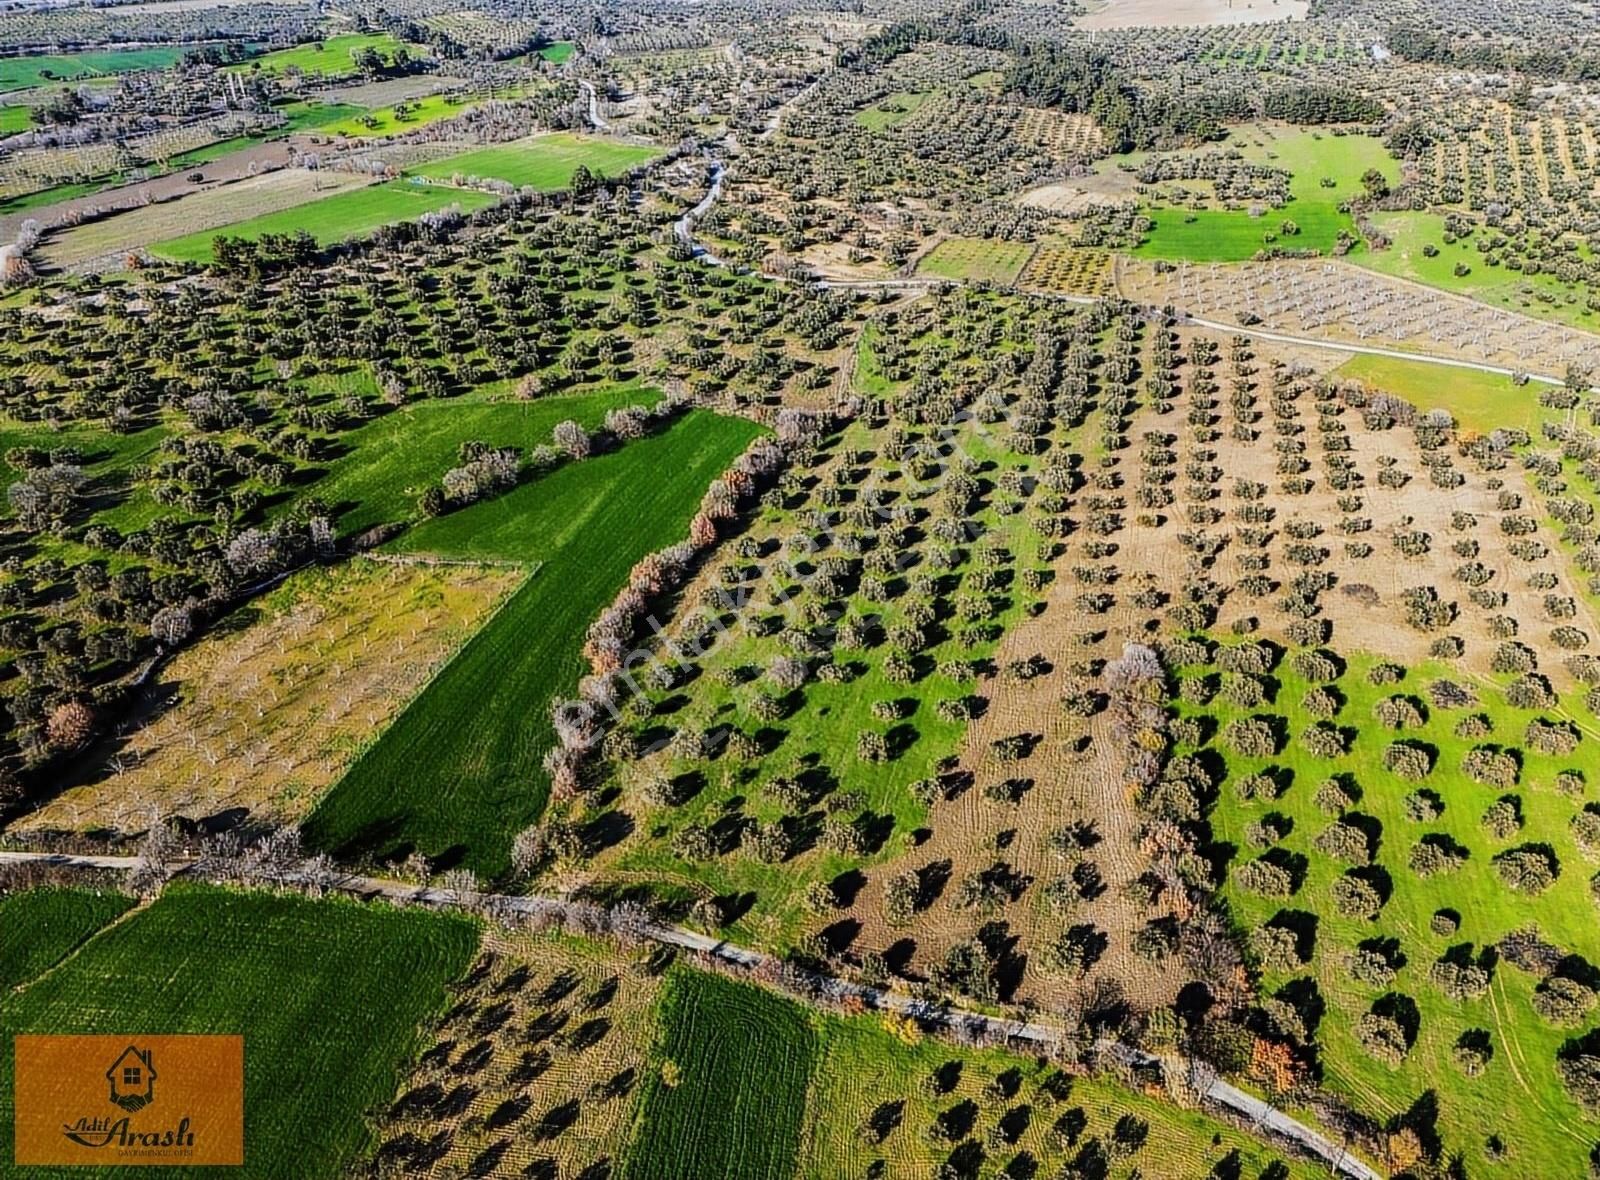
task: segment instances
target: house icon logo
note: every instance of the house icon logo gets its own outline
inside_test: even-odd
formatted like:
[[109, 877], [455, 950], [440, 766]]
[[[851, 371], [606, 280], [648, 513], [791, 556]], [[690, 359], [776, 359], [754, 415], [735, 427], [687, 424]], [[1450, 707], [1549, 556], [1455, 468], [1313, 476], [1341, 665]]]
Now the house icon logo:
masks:
[[151, 1050], [141, 1050], [129, 1044], [106, 1072], [110, 1087], [109, 1101], [131, 1113], [139, 1111], [153, 1101], [153, 1085], [157, 1075], [152, 1063]]

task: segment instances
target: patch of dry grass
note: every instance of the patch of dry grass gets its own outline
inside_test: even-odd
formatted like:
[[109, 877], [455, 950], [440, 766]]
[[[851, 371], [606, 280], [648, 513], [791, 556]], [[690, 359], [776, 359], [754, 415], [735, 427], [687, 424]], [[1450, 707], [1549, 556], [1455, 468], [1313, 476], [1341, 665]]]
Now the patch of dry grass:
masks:
[[149, 688], [140, 721], [121, 741], [101, 752], [105, 772], [94, 781], [75, 786], [14, 826], [22, 830], [142, 829], [151, 811], [199, 818], [236, 807], [274, 821], [297, 820], [522, 578], [520, 572], [498, 567], [401, 565], [362, 560], [341, 567], [300, 572], [256, 605], [239, 611], [198, 644], [178, 655]]

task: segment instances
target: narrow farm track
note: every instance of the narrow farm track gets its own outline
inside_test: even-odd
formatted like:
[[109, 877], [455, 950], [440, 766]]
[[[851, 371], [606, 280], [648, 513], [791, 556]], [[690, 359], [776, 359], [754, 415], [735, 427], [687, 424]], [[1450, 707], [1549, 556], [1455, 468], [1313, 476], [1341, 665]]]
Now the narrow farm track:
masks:
[[[352, 874], [326, 879], [301, 870], [285, 870], [276, 879], [287, 886], [315, 885], [367, 901], [378, 900], [439, 910], [492, 911], [509, 917], [558, 920], [592, 913], [592, 907], [560, 897], [487, 894], [469, 898], [456, 891]], [[1019, 1021], [857, 984], [826, 975], [810, 975], [815, 991], [787, 991], [792, 998], [809, 1004], [854, 998], [872, 1008], [907, 1016], [930, 1025], [969, 1030], [1049, 1049], [1069, 1036], [1067, 1028], [1044, 1020]], [[1286, 1113], [1219, 1078], [1198, 1079], [1200, 1100], [1246, 1121], [1251, 1132], [1268, 1142], [1286, 1143], [1325, 1163], [1333, 1174], [1353, 1180], [1385, 1180], [1384, 1174]], [[633, 933], [658, 944], [705, 955], [742, 969], [775, 973], [782, 961], [770, 955], [676, 926], [651, 922], [639, 926]], [[128, 872], [141, 867], [141, 857], [19, 852], [0, 852], [0, 865], [36, 865], [65, 871]], [[1101, 1039], [1094, 1048], [1118, 1064], [1142, 1068], [1169, 1068], [1161, 1058], [1121, 1042]], [[181, 874], [200, 862], [188, 859], [168, 867]]]

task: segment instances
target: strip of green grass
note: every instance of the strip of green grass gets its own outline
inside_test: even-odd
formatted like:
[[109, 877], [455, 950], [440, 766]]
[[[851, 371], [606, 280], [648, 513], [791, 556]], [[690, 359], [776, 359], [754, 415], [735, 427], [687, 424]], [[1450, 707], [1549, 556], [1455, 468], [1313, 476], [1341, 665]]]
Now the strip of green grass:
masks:
[[415, 219], [423, 214], [456, 205], [468, 212], [494, 203], [495, 198], [485, 193], [393, 182], [348, 191], [290, 209], [152, 245], [152, 254], [182, 262], [207, 262], [213, 258], [212, 241], [223, 235], [254, 240], [266, 234], [294, 234], [305, 229], [321, 244], [327, 245], [364, 235], [384, 225]]
[[677, 1084], [669, 1086], [658, 1068], [647, 1077], [641, 1102], [642, 1126], [628, 1153], [623, 1174], [626, 1180], [701, 1180], [706, 1177], [738, 1177], [742, 1180], [787, 1180], [794, 1175], [810, 1077], [818, 1050], [807, 1013], [796, 1005], [760, 988], [701, 972], [683, 969], [668, 977], [662, 1008], [663, 1040], [658, 1053], [679, 1073]]
[[625, 386], [576, 395], [553, 397], [534, 402], [458, 404], [448, 401], [418, 402], [370, 422], [346, 437], [348, 452], [335, 461], [316, 489], [318, 496], [335, 508], [349, 507], [339, 518], [340, 528], [358, 532], [384, 522], [403, 520], [413, 516], [422, 488], [436, 485], [445, 471], [457, 464], [460, 443], [475, 439], [496, 446], [515, 446], [525, 450], [550, 442], [551, 431], [558, 422], [570, 418], [591, 429], [601, 424], [608, 410], [634, 404], [654, 404], [659, 394]]
[[538, 136], [509, 144], [481, 149], [435, 161], [414, 170], [416, 175], [436, 179], [448, 179], [454, 176], [500, 179], [519, 187], [526, 186], [552, 192], [566, 187], [581, 165], [603, 176], [615, 177], [662, 154], [658, 149], [590, 136], [558, 133]]
[[[365, 905], [192, 886], [173, 886], [157, 902], [86, 944], [79, 953], [5, 1004], [0, 1031], [8, 1045], [18, 1033], [242, 1033], [245, 1043], [246, 1174], [263, 1177], [343, 1175], [371, 1141], [366, 1115], [392, 1098], [400, 1073], [419, 1048], [419, 1023], [443, 1008], [447, 984], [463, 972], [477, 950], [478, 929], [464, 918]], [[16, 1169], [11, 1163], [13, 1057], [8, 1048], [0, 1060], [0, 1176], [115, 1176], [125, 1169]], [[146, 1169], [145, 1177], [189, 1175], [191, 1169]]]
[[417, 697], [324, 799], [304, 827], [312, 843], [343, 855], [392, 859], [416, 848], [438, 863], [461, 862], [489, 877], [506, 869], [512, 836], [540, 815], [549, 789], [540, 761], [554, 740], [547, 716], [551, 699], [574, 690], [584, 666], [580, 649], [585, 630], [622, 585], [636, 560], [683, 537], [706, 487], [760, 431], [749, 421], [696, 412], [661, 433], [597, 458], [565, 466], [504, 496], [420, 525], [401, 538], [398, 549], [457, 557], [542, 562], [537, 572]]
[[18, 90], [91, 76], [164, 69], [181, 60], [188, 46], [166, 46], [117, 51], [19, 57], [0, 59], [0, 92]]
[[[328, 135], [362, 138], [395, 135], [415, 130], [463, 113], [489, 98], [489, 92], [458, 95], [434, 94], [320, 125], [319, 130]], [[495, 93], [492, 97], [507, 98], [520, 94], [520, 90], [509, 88]]]
[[359, 116], [363, 109], [355, 104], [341, 103], [325, 103], [310, 101], [299, 101], [279, 107], [278, 111], [286, 117], [288, 122], [283, 131], [290, 134], [308, 130], [320, 129], [328, 125]]
[[536, 56], [553, 64], [561, 64], [568, 60], [576, 50], [572, 42], [557, 42], [540, 49]]
[[78, 889], [46, 888], [0, 897], [0, 994], [34, 979], [55, 965], [134, 904], [131, 898], [121, 894]]
[[426, 54], [426, 47], [400, 41], [389, 34], [345, 34], [268, 53], [250, 61], [227, 67], [229, 72], [259, 72], [271, 74], [281, 73], [292, 68], [304, 74], [339, 76], [357, 72], [356, 55], [369, 48], [378, 52], [386, 62], [392, 61], [395, 50], [404, 45], [413, 58]]
[[1336, 370], [1335, 376], [1356, 380], [1393, 393], [1423, 409], [1441, 408], [1449, 410], [1463, 426], [1486, 433], [1498, 428], [1520, 428], [1535, 433], [1541, 414], [1538, 398], [1542, 385], [1517, 386], [1509, 377], [1418, 362], [1364, 355], [1354, 357]]
[[2, 106], [0, 110], [0, 134], [16, 134], [27, 130], [33, 125], [32, 108], [25, 106]]

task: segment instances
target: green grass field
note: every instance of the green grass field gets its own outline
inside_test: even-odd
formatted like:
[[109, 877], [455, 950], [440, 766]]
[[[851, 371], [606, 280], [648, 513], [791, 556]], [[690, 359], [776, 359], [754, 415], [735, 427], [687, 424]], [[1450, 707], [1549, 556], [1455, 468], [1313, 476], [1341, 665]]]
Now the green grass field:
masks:
[[[1392, 240], [1389, 248], [1379, 251], [1363, 251], [1357, 261], [1372, 270], [1470, 297], [1498, 307], [1593, 330], [1599, 317], [1586, 307], [1582, 288], [1570, 286], [1551, 274], [1526, 275], [1502, 266], [1491, 266], [1476, 247], [1476, 242], [1491, 231], [1481, 228], [1470, 237], [1446, 243], [1444, 215], [1424, 212], [1375, 213], [1371, 219], [1374, 225]], [[1426, 251], [1429, 246], [1438, 252], [1430, 257]], [[1467, 273], [1455, 273], [1459, 264]]]
[[[1291, 172], [1289, 204], [1254, 218], [1245, 210], [1156, 207], [1147, 210], [1156, 226], [1133, 253], [1154, 258], [1199, 261], [1235, 261], [1247, 259], [1269, 246], [1265, 235], [1278, 235], [1273, 245], [1286, 249], [1331, 251], [1341, 230], [1354, 232], [1354, 220], [1338, 209], [1339, 204], [1361, 191], [1361, 175], [1375, 167], [1392, 182], [1398, 179], [1398, 166], [1378, 139], [1358, 135], [1336, 136], [1310, 131], [1288, 131], [1278, 128], [1252, 125], [1236, 130], [1225, 145], [1239, 149], [1249, 159]], [[1300, 232], [1288, 236], [1280, 232], [1283, 222], [1292, 220]]]
[[1398, 395], [1422, 409], [1443, 408], [1452, 412], [1463, 426], [1484, 433], [1501, 427], [1519, 428], [1535, 432], [1542, 412], [1537, 400], [1543, 385], [1517, 386], [1509, 377], [1412, 361], [1365, 355], [1353, 357], [1336, 370], [1334, 376], [1359, 381]]
[[33, 979], [58, 964], [104, 926], [118, 918], [134, 904], [132, 899], [122, 894], [87, 890], [46, 888], [0, 897], [0, 995]]
[[[1005, 1124], [1002, 1145], [991, 1150], [982, 1176], [1005, 1176], [989, 1169], [1025, 1155], [1038, 1164], [1037, 1178], [1106, 1175], [1091, 1170], [1067, 1170], [1093, 1140], [1109, 1145], [1118, 1122], [1130, 1116], [1146, 1125], [1146, 1141], [1108, 1174], [1150, 1180], [1196, 1180], [1223, 1175], [1258, 1180], [1276, 1157], [1287, 1167], [1278, 1180], [1310, 1180], [1327, 1172], [1275, 1154], [1250, 1135], [1156, 1097], [1145, 1096], [1095, 1077], [1066, 1078], [1065, 1096], [1058, 1096], [1061, 1075], [1039, 1060], [996, 1049], [972, 1050], [927, 1037], [909, 1042], [889, 1032], [877, 1016], [815, 1018], [819, 1055], [814, 1069], [797, 1178], [815, 1180], [868, 1176], [877, 1160], [887, 1162], [886, 1179], [917, 1180], [935, 1175], [952, 1150], [924, 1133], [942, 1113], [969, 1103], [976, 1117], [969, 1138], [980, 1141]], [[886, 1105], [899, 1119], [880, 1144], [859, 1132]], [[946, 1094], [930, 1094], [924, 1084], [935, 1071], [953, 1066], [954, 1085]], [[1069, 1147], [1054, 1141], [1057, 1123], [1080, 1128]], [[1015, 1090], [1009, 1098], [997, 1097], [988, 1087], [1003, 1077]]]
[[[1481, 785], [1460, 772], [1461, 758], [1477, 741], [1456, 737], [1453, 726], [1468, 711], [1483, 711], [1495, 724], [1488, 741], [1518, 747], [1531, 712], [1509, 708], [1491, 687], [1474, 710], [1433, 710], [1424, 726], [1396, 735], [1373, 721], [1374, 704], [1392, 694], [1419, 694], [1436, 677], [1455, 674], [1444, 666], [1415, 667], [1399, 685], [1373, 687], [1366, 678], [1374, 658], [1355, 655], [1336, 686], [1347, 699], [1337, 720], [1358, 732], [1348, 756], [1329, 761], [1312, 757], [1292, 741], [1276, 759], [1228, 758], [1230, 780], [1272, 764], [1293, 775], [1289, 789], [1271, 803], [1241, 801], [1226, 782], [1211, 817], [1219, 847], [1239, 849], [1233, 870], [1251, 856], [1244, 829], [1271, 810], [1293, 823], [1280, 849], [1304, 860], [1304, 882], [1292, 897], [1279, 901], [1244, 892], [1230, 879], [1223, 892], [1244, 930], [1265, 924], [1281, 911], [1314, 913], [1314, 955], [1308, 968], [1265, 976], [1267, 993], [1309, 973], [1327, 1006], [1317, 1032], [1325, 1084], [1380, 1118], [1404, 1112], [1426, 1090], [1437, 1096], [1440, 1131], [1452, 1150], [1462, 1151], [1471, 1175], [1496, 1175], [1486, 1161], [1485, 1136], [1496, 1132], [1506, 1143], [1514, 1175], [1525, 1165], [1547, 1180], [1577, 1180], [1586, 1175], [1584, 1157], [1600, 1130], [1564, 1092], [1555, 1069], [1555, 1054], [1573, 1032], [1543, 1023], [1530, 1006], [1535, 979], [1503, 961], [1494, 969], [1492, 987], [1481, 999], [1449, 999], [1429, 978], [1430, 968], [1450, 947], [1489, 948], [1511, 930], [1536, 924], [1544, 937], [1593, 961], [1600, 957], [1587, 881], [1594, 868], [1573, 841], [1567, 820], [1580, 807], [1550, 786], [1558, 769], [1592, 760], [1592, 754], [1557, 759], [1524, 748], [1519, 785], [1508, 789]], [[1393, 881], [1391, 895], [1375, 922], [1343, 917], [1328, 901], [1329, 888], [1345, 867], [1311, 843], [1331, 822], [1313, 800], [1320, 781], [1341, 770], [1351, 773], [1363, 793], [1352, 811], [1376, 820], [1382, 831], [1374, 861]], [[1397, 1069], [1369, 1057], [1354, 1036], [1354, 1024], [1380, 996], [1390, 991], [1411, 997], [1421, 1016], [1415, 1046]], [[1514, 894], [1499, 880], [1491, 858], [1506, 847], [1539, 841], [1552, 847], [1562, 867], [1556, 883], [1536, 898]], [[1389, 988], [1373, 987], [1353, 977], [1345, 959], [1365, 939], [1397, 937], [1405, 961]], [[1436, 768], [1424, 783], [1410, 784], [1384, 771], [1380, 757], [1398, 736], [1423, 742], [1436, 749]], [[1424, 878], [1409, 867], [1408, 855], [1421, 836], [1444, 835], [1468, 851], [1460, 869]], [[1275, 671], [1279, 684], [1272, 711], [1286, 717], [1288, 734], [1299, 734], [1313, 719], [1299, 704], [1310, 686], [1285, 664]], [[1481, 1077], [1467, 1079], [1451, 1061], [1452, 1045], [1469, 1028], [1488, 1031], [1494, 1054]], [[1524, 827], [1511, 839], [1493, 839], [1479, 821], [1486, 808], [1505, 793], [1520, 797]], [[1421, 785], [1443, 796], [1443, 814], [1427, 824], [1407, 818], [1404, 797]], [[1447, 907], [1463, 916], [1458, 932], [1443, 938], [1430, 930], [1432, 914]], [[1212, 709], [1222, 725], [1238, 712]]]
[[[434, 94], [368, 112], [356, 112], [345, 117], [320, 124], [316, 129], [322, 134], [358, 138], [396, 135], [415, 130], [463, 113], [491, 96], [486, 92], [456, 95]], [[502, 98], [511, 97], [521, 92], [510, 88], [493, 96]]]
[[426, 47], [402, 42], [388, 34], [344, 34], [264, 54], [247, 62], [227, 67], [230, 72], [260, 72], [274, 74], [294, 69], [304, 74], [338, 76], [356, 72], [356, 55], [369, 48], [378, 52], [386, 61], [392, 60], [394, 52], [403, 45], [414, 58], [426, 53]]
[[413, 516], [423, 487], [436, 485], [445, 471], [459, 464], [458, 447], [465, 440], [480, 440], [495, 446], [516, 446], [524, 450], [549, 442], [553, 426], [569, 418], [591, 429], [599, 426], [610, 409], [636, 404], [654, 404], [659, 394], [628, 385], [584, 394], [551, 397], [534, 402], [475, 403], [417, 402], [368, 423], [345, 437], [350, 450], [334, 462], [317, 487], [317, 494], [337, 511], [340, 529], [356, 532], [384, 522], [404, 520]]
[[553, 64], [561, 64], [570, 59], [576, 48], [572, 42], [556, 42], [539, 50], [535, 56]]
[[362, 113], [362, 107], [347, 103], [326, 103], [314, 101], [296, 101], [276, 108], [289, 120], [283, 131], [290, 134], [304, 131], [321, 130], [329, 125], [352, 119]]
[[[443, 1008], [447, 984], [463, 972], [477, 951], [478, 930], [466, 919], [366, 905], [177, 885], [148, 908], [86, 943], [75, 956], [7, 1001], [0, 1022], [8, 1048], [0, 1057], [0, 1177], [25, 1175], [11, 1164], [11, 1038], [17, 1033], [227, 1033], [244, 1035], [247, 1172], [254, 1176], [343, 1175], [371, 1141], [367, 1115], [392, 1098], [399, 1077], [419, 1047], [419, 1023]], [[27, 1177], [100, 1175], [80, 1168], [30, 1169]], [[188, 1175], [189, 1169], [143, 1169], [147, 1176]]]
[[415, 699], [322, 801], [305, 826], [314, 844], [347, 855], [388, 859], [416, 848], [437, 861], [459, 860], [488, 877], [505, 871], [512, 836], [540, 815], [549, 786], [540, 761], [553, 739], [548, 720], [549, 701], [573, 690], [584, 666], [580, 650], [584, 631], [622, 585], [639, 557], [683, 538], [705, 488], [760, 431], [749, 421], [693, 412], [668, 430], [609, 454], [564, 466], [501, 497], [425, 523], [402, 536], [398, 549], [456, 557], [540, 562], [537, 572]]
[[[809, 1082], [816, 1051], [811, 1019], [802, 1008], [760, 988], [692, 970], [679, 970], [668, 978], [661, 1014], [664, 1027], [657, 1068], [646, 1077], [640, 1105], [640, 1128], [621, 1173], [628, 1180], [701, 1180], [708, 1177], [738, 1177], [742, 1180], [786, 1180], [794, 1175]], [[676, 1085], [664, 1080], [663, 1069], [677, 1071]]]
[[1033, 243], [967, 238], [950, 238], [941, 242], [917, 263], [917, 274], [957, 281], [990, 281], [1001, 284], [1014, 283], [1034, 250]]
[[25, 106], [0, 106], [0, 134], [10, 135], [28, 130], [33, 124], [32, 108]]
[[0, 59], [0, 92], [20, 90], [85, 77], [164, 69], [181, 60], [188, 46], [161, 46], [139, 49], [55, 55], [15, 57]]
[[435, 161], [414, 170], [417, 176], [446, 180], [456, 176], [500, 179], [519, 187], [527, 186], [551, 192], [566, 187], [580, 166], [586, 166], [592, 171], [612, 178], [661, 155], [658, 149], [590, 136], [556, 133], [477, 150]]
[[221, 235], [258, 240], [264, 234], [293, 234], [305, 229], [325, 246], [361, 236], [385, 225], [394, 224], [457, 205], [467, 212], [493, 204], [496, 198], [484, 193], [427, 186], [395, 181], [342, 192], [304, 205], [155, 244], [149, 248], [153, 254], [176, 261], [204, 263], [213, 259], [212, 242]]
[[898, 125], [909, 119], [934, 96], [934, 92], [899, 92], [885, 97], [864, 110], [857, 112], [854, 118], [859, 125], [873, 131], [881, 131]]

